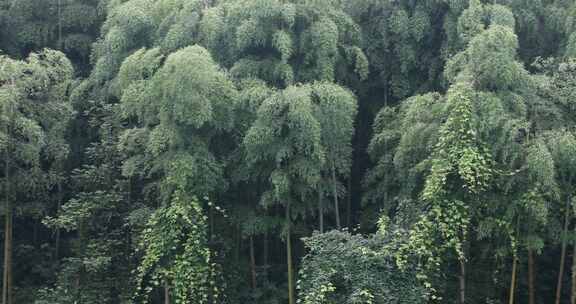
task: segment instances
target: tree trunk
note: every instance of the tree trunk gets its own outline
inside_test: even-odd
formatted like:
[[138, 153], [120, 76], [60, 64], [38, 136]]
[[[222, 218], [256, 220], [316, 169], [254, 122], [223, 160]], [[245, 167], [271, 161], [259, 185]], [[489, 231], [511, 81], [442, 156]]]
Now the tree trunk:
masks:
[[170, 304], [170, 291], [168, 283], [165, 283], [164, 292], [164, 303], [166, 304]]
[[324, 214], [322, 191], [320, 188], [318, 192], [318, 196], [319, 222], [319, 229], [320, 233], [324, 233], [324, 217], [323, 212]]
[[211, 243], [213, 241], [214, 229], [214, 217], [213, 210], [214, 208], [212, 204], [209, 209], [209, 239]]
[[464, 259], [460, 259], [459, 264], [460, 264], [459, 285], [459, 303], [461, 304], [465, 304], [466, 296], [466, 268], [465, 261]]
[[264, 274], [264, 278], [267, 282], [268, 278], [269, 258], [269, 244], [268, 233], [266, 232], [264, 233], [263, 248], [263, 256]]
[[[12, 304], [12, 230], [13, 222], [12, 205], [11, 201], [12, 199], [10, 190], [10, 163], [9, 152], [5, 151], [5, 170], [4, 174], [5, 182], [5, 227], [4, 250], [3, 277], [2, 304]], [[8, 138], [10, 137], [9, 129], [7, 126], [6, 130]]]
[[528, 283], [529, 299], [528, 303], [531, 304], [535, 304], [535, 287], [534, 283], [535, 277], [535, 261], [534, 254], [533, 250], [529, 249], [528, 250]]
[[292, 254], [291, 233], [290, 204], [288, 201], [286, 211], [287, 230], [286, 237], [287, 262], [288, 274], [288, 286], [289, 304], [295, 304], [294, 287], [293, 273]]
[[11, 204], [7, 201], [5, 220], [5, 235], [4, 258], [3, 285], [3, 297], [2, 304], [12, 304], [12, 234], [13, 222], [12, 208]]
[[250, 245], [250, 260], [251, 278], [252, 288], [255, 290], [257, 285], [255, 284], [257, 283], [256, 278], [256, 265], [255, 258], [254, 245], [254, 241], [253, 236], [250, 236], [250, 241], [249, 239]]
[[13, 211], [11, 208], [9, 217], [10, 221], [10, 225], [9, 223], [10, 230], [9, 234], [10, 238], [9, 245], [10, 243], [9, 250], [9, 256], [10, 254], [9, 263], [8, 284], [8, 304], [12, 304], [13, 302], [13, 230], [14, 226], [13, 222], [14, 220]]
[[[570, 296], [570, 304], [576, 304], [576, 242], [574, 242], [574, 248], [572, 254], [572, 293]], [[574, 231], [576, 234], [576, 229], [575, 227]]]
[[58, 50], [64, 52], [63, 48], [64, 44], [62, 38], [62, 24], [61, 11], [62, 13], [61, 4], [61, 0], [58, 0], [57, 5], [58, 26]]
[[[59, 255], [61, 234], [60, 230], [57, 226], [56, 228], [55, 237], [55, 246], [54, 261], [58, 263]], [[59, 212], [62, 202], [62, 183], [60, 180], [58, 183], [58, 195], [57, 208], [57, 212]]]
[[351, 177], [348, 178], [347, 187], [347, 205], [346, 212], [347, 210], [346, 221], [346, 225], [348, 229], [352, 229], [352, 214], [351, 216], [352, 208], [352, 186]]
[[339, 206], [338, 201], [338, 197], [336, 179], [335, 165], [333, 161], [331, 171], [333, 187], [334, 204], [335, 212], [336, 225], [337, 229], [341, 229], [340, 221]]
[[513, 258], [512, 273], [512, 274], [510, 286], [509, 299], [509, 304], [513, 304], [514, 302], [515, 290], [516, 282], [517, 262], [517, 258], [514, 254]]
[[567, 246], [568, 223], [570, 202], [572, 197], [569, 195], [567, 197], [565, 208], [564, 224], [563, 229], [562, 239], [561, 254], [559, 271], [557, 281], [557, 285], [555, 299], [555, 304], [560, 304], [561, 295], [563, 282], [563, 277], [565, 265]]
[[38, 222], [34, 217], [33, 220], [33, 241], [32, 241], [34, 249], [38, 249]]
[[234, 254], [236, 263], [239, 263], [241, 247], [242, 243], [241, 242], [241, 231], [239, 222], [236, 226], [235, 242], [236, 246], [235, 245], [235, 250]]

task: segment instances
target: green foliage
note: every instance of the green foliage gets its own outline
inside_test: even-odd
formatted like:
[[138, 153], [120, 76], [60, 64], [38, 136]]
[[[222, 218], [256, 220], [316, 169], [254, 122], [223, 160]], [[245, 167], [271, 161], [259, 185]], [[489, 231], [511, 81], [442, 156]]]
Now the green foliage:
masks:
[[347, 232], [332, 231], [324, 234], [316, 234], [303, 240], [309, 252], [303, 259], [301, 268], [299, 272], [299, 281], [298, 286], [301, 304], [329, 303], [424, 303], [424, 291], [419, 285], [415, 278], [415, 273], [410, 270], [403, 271], [395, 268], [393, 255], [386, 247], [390, 241], [377, 235], [366, 238], [359, 235], [352, 235]]
[[[284, 202], [288, 200], [297, 200], [304, 197], [306, 191], [313, 190], [308, 186], [317, 184], [320, 177], [320, 171], [325, 159], [325, 153], [321, 141], [321, 126], [314, 114], [315, 110], [309, 86], [294, 86], [275, 93], [265, 100], [258, 109], [256, 120], [247, 133], [243, 143], [247, 153], [247, 161], [253, 166], [258, 166], [269, 170], [270, 191], [263, 195], [261, 203], [265, 205], [271, 205]], [[295, 214], [302, 213], [302, 209]]]
[[424, 185], [422, 175], [431, 167], [428, 158], [438, 140], [438, 131], [442, 121], [446, 116], [446, 109], [443, 97], [436, 93], [432, 93], [424, 95], [412, 97], [404, 102], [396, 109], [388, 107], [381, 110], [378, 114], [374, 123], [374, 135], [368, 147], [368, 152], [376, 165], [366, 176], [364, 182], [366, 189], [365, 204], [378, 206], [389, 212], [395, 209], [400, 213], [398, 219], [403, 218], [409, 221], [410, 215], [402, 212], [403, 204], [414, 204], [410, 199], [418, 196]]
[[466, 260], [464, 245], [468, 238], [468, 234], [478, 199], [478, 195], [489, 187], [493, 173], [490, 155], [478, 132], [474, 105], [475, 94], [470, 85], [463, 83], [458, 83], [451, 87], [446, 98], [447, 115], [446, 120], [438, 130], [439, 138], [428, 160], [431, 164], [430, 172], [426, 177], [425, 185], [420, 196], [427, 207], [409, 233], [409, 239], [397, 255], [398, 263], [402, 268], [406, 265], [408, 257], [412, 254], [421, 259], [422, 268], [428, 270], [418, 275], [429, 289], [431, 284], [425, 272], [437, 270], [446, 257], [448, 250], [453, 250], [459, 260]]
[[[397, 2], [361, 0], [362, 1], [343, 1], [346, 10], [360, 26], [363, 44], [362, 48], [370, 64], [370, 81], [366, 85], [368, 89], [383, 90], [387, 100], [406, 98], [415, 93], [422, 93], [437, 87], [443, 61], [439, 54], [443, 46], [442, 38], [445, 34], [441, 20], [448, 20], [460, 13], [461, 9], [455, 6], [448, 8], [445, 1], [433, 1], [417, 2], [401, 1]], [[382, 100], [371, 100], [372, 104]], [[372, 112], [378, 111], [372, 108]], [[381, 102], [376, 105], [381, 106]]]
[[[22, 203], [36, 200], [34, 194], [53, 187], [57, 179], [58, 172], [51, 171], [57, 169], [57, 163], [66, 159], [68, 152], [68, 147], [63, 137], [72, 112], [66, 97], [66, 93], [72, 77], [72, 65], [61, 52], [48, 50], [38, 53], [34, 53], [29, 56], [26, 61], [18, 61], [4, 56], [0, 57], [0, 151], [4, 160], [3, 169], [8, 175], [3, 177], [4, 181], [18, 186], [12, 189], [17, 192], [7, 194], [11, 201], [19, 196]], [[48, 161], [47, 165], [43, 166], [43, 161]]]
[[137, 283], [138, 296], [142, 298], [142, 303], [146, 303], [153, 286], [169, 286], [173, 303], [210, 303], [214, 302], [218, 303], [221, 296], [220, 288], [216, 284], [216, 266], [213, 261], [213, 257], [207, 246], [206, 219], [197, 198], [188, 196], [183, 192], [177, 189], [174, 193], [170, 204], [157, 210], [152, 214], [140, 240], [140, 247], [143, 252], [142, 262], [138, 268]]
[[[157, 49], [137, 51], [125, 60], [118, 75], [118, 82], [123, 90], [121, 109], [124, 119], [135, 118], [138, 123], [135, 128], [126, 130], [121, 136], [119, 144], [122, 150], [130, 157], [124, 164], [123, 172], [128, 176], [151, 174], [162, 174], [167, 177], [175, 175], [181, 178], [186, 177], [179, 186], [206, 194], [221, 186], [222, 166], [210, 151], [211, 139], [220, 131], [229, 130], [233, 124], [232, 113], [236, 91], [224, 73], [220, 71], [206, 50], [198, 46], [192, 46], [171, 54], [163, 61]], [[172, 186], [170, 181], [163, 185], [168, 191], [162, 195], [169, 195]], [[212, 129], [209, 133], [202, 132], [207, 129]]]
[[[0, 69], [0, 190], [4, 207], [7, 250], [14, 253], [14, 286], [4, 285], [15, 291], [13, 303], [213, 303], [294, 304], [292, 269], [300, 269], [299, 294], [300, 303], [449, 303], [465, 282], [465, 303], [503, 303], [511, 293], [524, 302], [525, 290], [536, 290], [537, 302], [548, 303], [553, 276], [566, 283], [566, 275], [556, 273], [559, 259], [573, 243], [575, 154], [574, 145], [576, 74], [576, 6], [572, 0], [431, 0], [427, 1], [329, 0], [0, 0], [0, 53]], [[535, 281], [524, 279], [526, 252], [529, 270], [537, 269]], [[349, 229], [318, 234], [311, 231], [345, 227]], [[512, 272], [518, 286], [509, 291]], [[50, 46], [67, 54], [49, 50], [33, 53]], [[560, 301], [569, 298], [565, 287]], [[88, 77], [73, 80], [74, 74]]]
[[356, 98], [351, 92], [337, 85], [326, 83], [315, 83], [312, 86], [311, 96], [316, 107], [315, 115], [322, 129], [321, 141], [325, 148], [327, 162], [333, 165], [340, 174], [347, 176], [351, 167], [352, 148], [351, 143], [354, 132], [354, 122], [357, 112]]
[[236, 77], [258, 77], [275, 86], [286, 87], [301, 81], [341, 79], [336, 72], [338, 66], [347, 67], [361, 79], [366, 79], [368, 71], [367, 60], [359, 46], [360, 42], [359, 26], [338, 6], [333, 3], [326, 5], [313, 1], [256, 1], [238, 0], [236, 1], [227, 1], [207, 10], [207, 17], [202, 19], [200, 26], [200, 37], [217, 58], [231, 68]]
[[91, 45], [97, 36], [98, 29], [104, 16], [97, 11], [98, 1], [88, 0], [69, 0], [47, 1], [23, 0], [0, 6], [0, 15], [5, 17], [0, 19], [2, 24], [0, 32], [0, 41], [2, 41], [2, 49], [12, 56], [25, 57], [32, 51], [39, 51], [43, 48], [47, 47], [64, 51], [78, 69], [82, 72], [86, 72], [88, 68], [87, 64], [91, 49]]
[[[554, 169], [550, 169], [550, 161], [545, 162], [547, 170], [534, 169], [542, 175], [534, 178], [540, 186], [530, 195], [524, 196], [511, 217], [500, 217], [505, 213], [485, 213], [485, 203], [492, 200], [491, 193], [504, 189], [503, 197], [525, 182], [533, 185], [522, 174], [510, 178], [498, 168], [514, 171], [523, 161], [527, 166], [541, 164], [542, 159], [551, 159], [544, 155], [530, 154], [528, 147], [533, 146], [518, 144], [518, 130], [530, 128], [527, 121], [539, 102], [535, 95], [534, 80], [516, 59], [517, 39], [511, 29], [510, 14], [504, 7], [482, 5], [474, 1], [460, 18], [458, 30], [467, 47], [448, 61], [445, 73], [451, 85], [444, 99], [432, 94], [412, 98], [402, 103], [398, 111], [384, 108], [375, 122], [375, 135], [369, 150], [378, 162], [377, 168], [366, 177], [368, 186], [387, 185], [388, 191], [374, 191], [371, 200], [386, 199], [391, 194], [403, 194], [406, 198], [398, 197], [388, 202], [397, 222], [410, 224], [409, 237], [395, 257], [400, 267], [417, 263], [419, 270], [418, 277], [431, 292], [433, 297], [438, 297], [438, 270], [454, 256], [464, 263], [469, 259], [465, 249], [477, 220], [494, 216], [496, 225], [505, 231], [512, 243], [520, 237], [524, 243], [536, 239], [535, 229], [525, 238], [514, 234], [513, 221], [516, 216], [525, 216], [528, 221], [547, 218], [546, 196], [555, 194]], [[400, 178], [407, 173], [405, 168], [411, 168], [412, 182], [407, 184]], [[404, 204], [420, 200], [413, 208], [406, 208]], [[539, 160], [525, 159], [525, 155], [532, 155]], [[405, 209], [417, 214], [406, 216]]]
[[[69, 153], [69, 148], [64, 136], [72, 114], [71, 107], [67, 99], [67, 91], [70, 85], [73, 71], [71, 63], [62, 52], [45, 50], [39, 53], [33, 53], [24, 61], [12, 59], [4, 55], [0, 56], [0, 155], [2, 163], [1, 193], [3, 198], [3, 213], [5, 220], [6, 235], [12, 234], [14, 213], [23, 219], [36, 220], [53, 207], [49, 204], [52, 200], [51, 193], [64, 179], [62, 165]], [[4, 243], [4, 252], [15, 252], [14, 242], [6, 237]], [[10, 259], [6, 258], [4, 268], [13, 267]], [[4, 278], [12, 276], [8, 271]], [[21, 295], [16, 294], [16, 300]], [[14, 254], [17, 260], [19, 255]]]
[[471, 193], [476, 194], [486, 189], [491, 178], [492, 172], [490, 165], [491, 157], [479, 136], [478, 132], [475, 128], [477, 124], [473, 106], [474, 93], [470, 86], [465, 84], [456, 84], [448, 93], [447, 99], [448, 115], [446, 121], [439, 130], [440, 136], [434, 152], [432, 163], [431, 172], [427, 179], [426, 185], [422, 194], [422, 199], [430, 201], [444, 197], [448, 181], [450, 175], [455, 174], [461, 179], [464, 188]]
[[[351, 154], [351, 141], [356, 110], [356, 99], [350, 92], [336, 85], [325, 83], [315, 83], [311, 85], [287, 88], [272, 95], [263, 101], [257, 112], [257, 118], [244, 139], [244, 145], [247, 150], [247, 159], [250, 164], [271, 168], [270, 180], [274, 194], [264, 195], [272, 201], [261, 201], [266, 205], [292, 198], [291, 189], [300, 189], [297, 197], [302, 197], [319, 183], [321, 171], [335, 170], [344, 175], [349, 173]], [[309, 186], [301, 189], [303, 185]]]

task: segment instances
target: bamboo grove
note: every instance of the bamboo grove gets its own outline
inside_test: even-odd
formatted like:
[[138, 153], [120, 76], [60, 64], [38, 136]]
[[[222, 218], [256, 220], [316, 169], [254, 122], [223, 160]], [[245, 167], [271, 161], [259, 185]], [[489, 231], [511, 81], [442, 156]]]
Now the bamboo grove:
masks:
[[457, 303], [461, 304], [576, 303], [576, 2], [567, 0], [0, 0], [0, 204], [2, 252], [2, 304], [126, 304], [130, 303], [199, 304], [377, 304]]

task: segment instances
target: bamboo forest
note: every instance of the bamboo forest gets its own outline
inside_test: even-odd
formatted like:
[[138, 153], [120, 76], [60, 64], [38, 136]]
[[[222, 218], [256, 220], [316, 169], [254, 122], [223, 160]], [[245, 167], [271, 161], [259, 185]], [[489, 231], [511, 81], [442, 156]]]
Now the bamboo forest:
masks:
[[576, 304], [576, 0], [0, 0], [0, 238], [1, 304]]

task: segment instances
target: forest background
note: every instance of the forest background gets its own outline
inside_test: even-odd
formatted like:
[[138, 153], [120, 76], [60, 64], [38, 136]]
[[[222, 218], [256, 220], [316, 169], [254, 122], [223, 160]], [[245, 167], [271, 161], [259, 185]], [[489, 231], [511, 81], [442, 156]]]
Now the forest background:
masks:
[[567, 0], [0, 0], [0, 189], [2, 225], [2, 304], [247, 303], [261, 304], [428, 303], [576, 303], [576, 2]]

